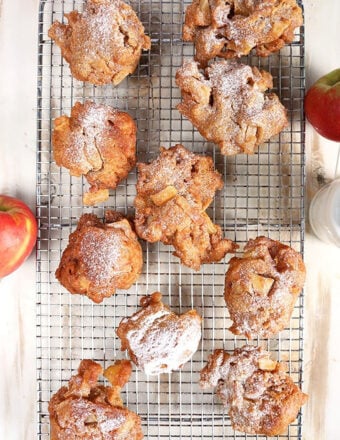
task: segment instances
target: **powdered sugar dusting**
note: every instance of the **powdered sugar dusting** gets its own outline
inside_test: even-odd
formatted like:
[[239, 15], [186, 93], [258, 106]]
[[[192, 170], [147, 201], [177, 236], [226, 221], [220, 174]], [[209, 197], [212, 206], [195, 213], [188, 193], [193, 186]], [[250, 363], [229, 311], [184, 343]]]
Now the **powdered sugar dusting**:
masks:
[[80, 254], [82, 258], [85, 269], [92, 281], [96, 284], [102, 284], [106, 281], [110, 281], [115, 275], [119, 274], [118, 264], [121, 253], [121, 249], [123, 244], [120, 236], [111, 231], [96, 229], [91, 228], [85, 232], [80, 245]]
[[[91, 168], [92, 170], [92, 165], [87, 161], [85, 156], [84, 151], [87, 146], [83, 133], [78, 131], [69, 132], [68, 140], [62, 146], [63, 150], [62, 156], [63, 160], [61, 164], [58, 160], [58, 164], [68, 168], [73, 175], [79, 175], [83, 173], [86, 174]], [[54, 147], [54, 152], [58, 147], [56, 144]], [[77, 170], [80, 168], [80, 172]]]
[[210, 85], [217, 95], [221, 95], [228, 101], [224, 101], [234, 112], [238, 111], [244, 98], [243, 96], [247, 89], [247, 82], [249, 78], [254, 79], [251, 67], [249, 66], [232, 62], [221, 62], [212, 64], [207, 70], [210, 81]]
[[148, 375], [156, 375], [162, 373], [168, 373], [179, 368], [191, 358], [196, 351], [201, 337], [201, 319], [197, 314], [189, 313], [178, 316], [172, 312], [161, 303], [156, 306], [145, 307], [130, 318], [124, 318], [120, 324], [117, 332], [119, 337], [125, 337], [129, 345], [129, 350], [137, 360], [137, 365]]
[[[149, 326], [137, 333], [127, 335], [130, 341], [131, 347], [138, 359], [143, 359], [138, 363], [147, 375], [152, 375], [170, 372], [178, 369], [191, 358], [197, 349], [201, 337], [200, 324], [193, 322], [188, 322], [188, 327], [183, 328], [179, 321], [173, 318], [173, 322], [166, 318], [154, 320]], [[141, 343], [147, 332], [147, 339]], [[138, 351], [142, 350], [138, 355]]]
[[[248, 377], [252, 375], [257, 368], [257, 363], [259, 355], [261, 349], [258, 347], [245, 346], [241, 351], [236, 350], [234, 354], [229, 355], [225, 357], [225, 354], [223, 350], [216, 350], [210, 357], [207, 365], [201, 372], [201, 378], [200, 385], [204, 388], [215, 386], [222, 380], [225, 382], [234, 380], [239, 381], [245, 381]], [[228, 404], [231, 402], [223, 402]]]
[[88, 100], [84, 105], [84, 111], [80, 112], [76, 122], [79, 123], [83, 133], [89, 139], [95, 139], [98, 143], [100, 140], [100, 138], [104, 130], [108, 127], [110, 116], [112, 117], [116, 111], [112, 108], [103, 104], [101, 105], [96, 104]]
[[[107, 417], [105, 413], [104, 412], [103, 417], [98, 417], [98, 424], [100, 428], [100, 430], [104, 435], [116, 430], [118, 430], [126, 421], [126, 417], [123, 413], [119, 414], [115, 414], [115, 417]], [[98, 415], [98, 411], [97, 409], [97, 413]]]
[[[99, 49], [102, 54], [109, 53], [112, 45], [112, 39], [114, 32], [114, 28], [117, 27], [116, 18], [118, 7], [121, 2], [118, 0], [109, 4], [107, 4], [94, 6], [94, 11], [92, 11], [91, 2], [87, 7], [82, 18], [84, 33], [88, 35], [88, 38], [83, 41], [83, 45], [84, 51], [87, 55], [92, 57]], [[96, 41], [97, 45], [93, 45], [94, 41]]]
[[104, 1], [100, 4], [89, 1], [84, 12], [79, 20], [77, 32], [74, 34], [74, 38], [82, 52], [83, 56], [94, 59], [99, 56], [106, 60], [105, 62], [110, 62], [113, 58], [119, 63], [119, 53], [126, 56], [128, 52], [131, 56], [137, 48], [136, 56], [137, 55], [143, 41], [143, 27], [132, 8], [120, 0], [109, 1]]
[[[99, 170], [103, 164], [103, 159], [100, 153], [100, 144], [104, 131], [109, 128], [109, 120], [114, 118], [116, 110], [103, 104], [96, 104], [91, 101], [87, 101], [83, 104], [77, 102], [73, 108], [68, 123], [68, 137], [66, 142], [60, 134], [60, 140], [64, 142], [60, 147], [58, 141], [59, 133], [55, 140], [55, 148], [63, 149], [63, 162], [61, 165], [65, 166], [78, 175], [81, 173], [85, 174], [91, 170]], [[66, 115], [61, 118], [66, 118]]]
[[264, 102], [264, 94], [258, 89], [257, 84], [258, 78], [250, 66], [234, 62], [221, 62], [214, 63], [207, 69], [207, 73], [210, 80], [210, 86], [216, 100], [223, 100], [224, 111], [239, 117], [238, 113], [245, 113], [249, 116], [253, 116], [262, 111]]

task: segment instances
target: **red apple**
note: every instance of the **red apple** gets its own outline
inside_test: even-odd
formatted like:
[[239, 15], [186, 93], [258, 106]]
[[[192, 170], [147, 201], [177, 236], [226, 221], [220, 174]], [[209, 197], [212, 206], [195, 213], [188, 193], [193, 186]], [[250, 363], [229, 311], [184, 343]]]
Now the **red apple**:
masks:
[[328, 139], [335, 141], [340, 141], [340, 69], [337, 69], [318, 79], [313, 86], [308, 91], [306, 95], [304, 104], [306, 117], [319, 134]]
[[31, 253], [36, 241], [37, 235], [37, 223], [34, 216], [26, 204], [15, 198], [4, 195], [0, 195], [0, 278], [4, 277], [17, 269]]

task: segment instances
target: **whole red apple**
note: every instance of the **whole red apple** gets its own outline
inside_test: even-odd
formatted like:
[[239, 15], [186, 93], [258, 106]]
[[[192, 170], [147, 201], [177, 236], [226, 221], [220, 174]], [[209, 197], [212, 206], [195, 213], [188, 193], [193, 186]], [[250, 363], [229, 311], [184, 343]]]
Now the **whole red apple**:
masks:
[[306, 117], [319, 134], [328, 139], [335, 141], [340, 141], [340, 69], [336, 69], [316, 81], [308, 91], [306, 95], [304, 104]]
[[36, 241], [37, 235], [37, 221], [27, 205], [18, 199], [4, 195], [0, 195], [0, 278], [4, 277], [17, 269], [31, 253]]

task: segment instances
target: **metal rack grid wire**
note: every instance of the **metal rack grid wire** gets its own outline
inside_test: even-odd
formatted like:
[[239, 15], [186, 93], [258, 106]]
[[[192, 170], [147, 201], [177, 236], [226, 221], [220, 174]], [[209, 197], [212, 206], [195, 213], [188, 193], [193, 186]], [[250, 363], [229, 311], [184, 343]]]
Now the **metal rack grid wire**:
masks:
[[[124, 357], [114, 331], [121, 319], [136, 312], [141, 296], [157, 290], [163, 292], [163, 300], [177, 313], [194, 308], [203, 316], [202, 341], [196, 354], [180, 371], [158, 377], [147, 377], [136, 368], [122, 396], [126, 404], [142, 417], [144, 435], [149, 439], [261, 439], [266, 437], [241, 434], [232, 430], [229, 419], [213, 392], [203, 392], [198, 385], [199, 372], [214, 348], [234, 349], [247, 341], [228, 332], [230, 323], [223, 297], [224, 277], [228, 261], [204, 265], [198, 273], [180, 265], [171, 248], [160, 244], [142, 243], [144, 258], [143, 274], [129, 291], [120, 291], [100, 305], [94, 304], [86, 297], [69, 294], [53, 276], [69, 237], [82, 213], [93, 212], [102, 217], [107, 207], [133, 216], [133, 203], [135, 194], [136, 170], [132, 171], [104, 205], [91, 208], [82, 205], [82, 194], [87, 185], [84, 180], [70, 176], [67, 170], [60, 168], [54, 163], [51, 148], [51, 135], [54, 117], [69, 113], [75, 102], [90, 99], [128, 111], [136, 121], [138, 128], [137, 153], [139, 162], [155, 159], [161, 145], [167, 147], [179, 143], [198, 153], [211, 155], [225, 182], [224, 189], [217, 194], [209, 212], [214, 221], [221, 225], [225, 236], [234, 240], [242, 247], [248, 239], [262, 234], [281, 241], [303, 252], [304, 234], [304, 186], [305, 164], [303, 103], [304, 89], [304, 27], [298, 31], [293, 43], [267, 58], [251, 55], [244, 59], [250, 64], [266, 69], [273, 75], [274, 89], [288, 110], [290, 125], [285, 131], [260, 147], [259, 152], [251, 156], [223, 157], [214, 145], [206, 142], [193, 127], [175, 108], [181, 95], [174, 82], [175, 72], [184, 60], [193, 57], [193, 45], [182, 41], [181, 34], [184, 12], [189, 0], [131, 0], [130, 4], [137, 13], [152, 41], [152, 50], [143, 54], [137, 70], [116, 87], [110, 85], [97, 87], [77, 81], [71, 77], [68, 65], [62, 58], [58, 47], [52, 43], [47, 34], [53, 20], [65, 21], [64, 14], [74, 9], [83, 10], [83, 0], [46, 0], [40, 2], [39, 23], [38, 91], [37, 214], [39, 224], [37, 278], [37, 340], [38, 418], [37, 437], [42, 440], [49, 439], [48, 403], [51, 396], [74, 374], [81, 359], [91, 358], [107, 366], [115, 359]], [[262, 344], [280, 360], [286, 361], [294, 381], [302, 386], [303, 326], [303, 294], [295, 307], [289, 327], [272, 340], [254, 340], [253, 344]], [[280, 439], [301, 439], [302, 420], [300, 415]]]

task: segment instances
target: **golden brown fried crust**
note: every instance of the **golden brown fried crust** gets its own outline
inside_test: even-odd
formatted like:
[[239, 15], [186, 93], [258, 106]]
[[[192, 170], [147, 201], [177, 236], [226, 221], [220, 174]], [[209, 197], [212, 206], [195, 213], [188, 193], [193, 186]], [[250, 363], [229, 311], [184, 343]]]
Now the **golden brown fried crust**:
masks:
[[294, 0], [193, 0], [192, 4], [187, 8], [183, 30], [183, 41], [191, 41], [195, 43], [196, 55], [195, 59], [205, 66], [209, 60], [218, 56], [224, 58], [232, 58], [247, 55], [254, 47], [258, 56], [266, 56], [281, 49], [284, 45], [293, 41], [295, 29], [303, 24], [302, 11]]
[[201, 338], [201, 318], [194, 309], [180, 315], [177, 315], [161, 302], [162, 295], [158, 291], [149, 296], [145, 296], [141, 300], [142, 309], [138, 311], [130, 317], [126, 317], [121, 321], [117, 330], [117, 334], [121, 341], [121, 349], [128, 351], [131, 360], [148, 375], [156, 375], [162, 373], [168, 373], [179, 368], [191, 358], [196, 351]]
[[232, 241], [222, 238], [222, 232], [220, 227], [212, 223], [205, 211], [213, 199], [215, 192], [223, 187], [223, 182], [219, 173], [213, 169], [213, 162], [211, 158], [198, 155], [188, 151], [181, 145], [177, 145], [168, 149], [161, 148], [160, 156], [149, 164], [139, 163], [138, 168], [137, 195], [135, 200], [136, 214], [135, 222], [137, 234], [141, 238], [150, 242], [161, 241], [165, 244], [175, 246], [175, 251], [174, 255], [178, 256], [183, 264], [198, 271], [201, 264], [220, 261], [226, 253], [235, 251], [236, 246]]
[[200, 384], [202, 388], [216, 387], [216, 394], [227, 409], [233, 429], [251, 434], [260, 434], [270, 436], [282, 435], [287, 429], [288, 425], [294, 421], [301, 407], [307, 400], [307, 395], [303, 393], [287, 374], [285, 365], [270, 359], [270, 354], [260, 347], [244, 346], [229, 354], [223, 350], [215, 350], [209, 358], [206, 366], [200, 372]]
[[104, 201], [109, 197], [109, 189], [115, 189], [120, 181], [126, 178], [130, 170], [136, 165], [136, 125], [133, 119], [126, 113], [102, 104], [96, 104], [91, 101], [87, 101], [83, 104], [77, 102], [72, 109], [70, 117], [64, 115], [54, 120], [54, 129], [52, 137], [54, 159], [58, 165], [69, 169], [71, 175], [78, 176], [84, 175], [90, 184], [90, 191], [84, 195], [84, 203], [90, 205]]
[[296, 300], [303, 287], [305, 279], [305, 267], [301, 255], [290, 247], [265, 237], [259, 237], [254, 240], [250, 240], [245, 247], [245, 251], [242, 258], [235, 257], [230, 260], [229, 267], [225, 277], [225, 299], [233, 324], [230, 329], [236, 335], [243, 334], [249, 339], [257, 337], [269, 338], [274, 336], [288, 325]]
[[50, 28], [48, 34], [60, 48], [63, 56], [70, 66], [71, 72], [76, 79], [99, 85], [111, 83], [115, 85], [122, 81], [127, 75], [134, 72], [140, 59], [142, 49], [150, 49], [150, 38], [144, 35], [144, 28], [132, 8], [121, 0], [88, 0], [83, 13], [73, 11], [65, 15], [68, 21], [67, 26], [57, 21]]
[[106, 211], [106, 224], [93, 214], [85, 214], [81, 216], [76, 229], [69, 237], [69, 243], [63, 254], [55, 276], [70, 293], [87, 295], [93, 302], [101, 303], [105, 297], [109, 297], [115, 293], [116, 289], [128, 289], [138, 278], [141, 272], [143, 261], [141, 248], [136, 235], [132, 229], [130, 223], [122, 215], [112, 211]]
[[112, 386], [97, 385], [98, 377], [103, 371], [100, 365], [90, 360], [83, 360], [80, 364], [77, 375], [71, 378], [68, 385], [61, 388], [57, 393], [53, 395], [49, 403], [49, 409], [51, 428], [51, 440], [139, 440], [143, 438], [140, 417], [133, 412], [124, 407], [120, 395], [121, 387], [125, 385], [131, 374], [131, 365], [129, 361], [118, 361], [104, 372], [104, 376], [108, 378]]
[[191, 121], [205, 139], [218, 144], [223, 155], [233, 155], [239, 153], [252, 154], [258, 146], [282, 131], [288, 122], [285, 108], [274, 93], [268, 93], [267, 89], [272, 87], [272, 77], [268, 72], [233, 61], [222, 61], [213, 63], [202, 72], [199, 68], [198, 63], [191, 61], [184, 64], [176, 73], [176, 83], [182, 91], [182, 101], [176, 108]]

